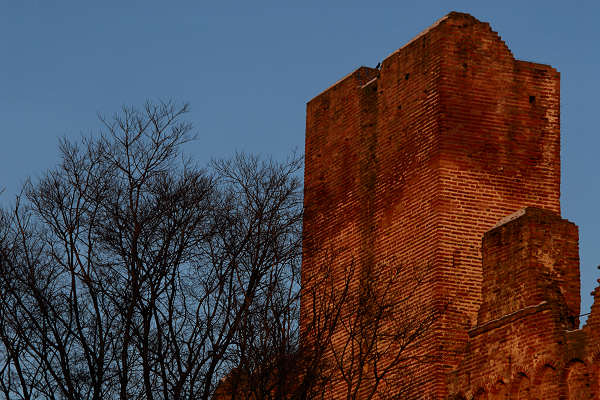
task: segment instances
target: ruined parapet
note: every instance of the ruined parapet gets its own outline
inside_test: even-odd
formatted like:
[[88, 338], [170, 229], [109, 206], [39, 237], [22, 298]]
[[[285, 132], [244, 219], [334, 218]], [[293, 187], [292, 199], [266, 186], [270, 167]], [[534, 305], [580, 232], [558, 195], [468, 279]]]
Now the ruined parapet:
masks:
[[562, 328], [571, 330], [579, 328], [580, 297], [578, 238], [577, 226], [556, 214], [537, 208], [529, 207], [518, 212], [518, 217], [501, 224], [484, 235], [482, 247], [483, 265], [482, 303], [478, 313], [477, 327], [529, 308], [546, 304], [561, 314]]
[[[600, 338], [600, 279], [597, 279], [598, 285], [591, 293], [594, 299], [591, 310], [586, 322], [586, 329], [590, 330], [590, 333]], [[597, 268], [600, 269], [600, 266]]]
[[597, 369], [586, 332], [579, 329], [579, 278], [578, 229], [574, 224], [549, 211], [536, 208], [527, 208], [506, 219], [484, 235], [482, 247], [483, 267], [482, 302], [478, 315], [477, 325], [470, 330], [466, 356], [459, 368], [449, 375], [450, 393], [456, 398], [515, 398], [556, 400], [561, 399], [591, 399], [598, 389], [595, 381], [592, 377]]

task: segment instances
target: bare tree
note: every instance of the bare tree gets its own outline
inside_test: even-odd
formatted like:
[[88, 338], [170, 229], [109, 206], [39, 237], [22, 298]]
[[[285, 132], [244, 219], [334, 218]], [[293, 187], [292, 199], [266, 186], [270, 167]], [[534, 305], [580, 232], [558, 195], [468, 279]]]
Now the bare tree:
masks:
[[280, 163], [239, 155], [227, 162], [216, 162], [205, 171], [181, 157], [180, 146], [190, 139], [191, 126], [180, 119], [188, 107], [163, 103], [146, 105], [142, 110], [126, 108], [112, 118], [102, 118], [103, 133], [76, 143], [61, 141], [62, 162], [38, 181], [27, 185], [11, 211], [2, 212], [0, 223], [0, 389], [6, 399], [106, 399], [209, 399], [219, 379], [236, 364], [236, 339], [247, 315], [264, 300], [272, 282], [283, 282], [290, 270], [298, 269], [301, 214], [300, 182], [296, 175], [301, 163], [297, 157]]
[[[427, 269], [398, 265], [357, 266], [354, 261], [344, 266], [332, 255], [323, 257], [316, 276], [301, 280], [297, 275], [290, 280], [296, 283], [289, 292], [277, 292], [277, 296], [284, 296], [279, 306], [261, 307], [248, 316], [239, 334], [239, 363], [224, 382], [217, 398], [228, 399], [326, 399], [336, 392], [336, 398], [357, 399], [398, 399], [398, 378], [405, 379], [410, 368], [434, 362], [433, 354], [424, 354], [419, 345], [425, 336], [432, 333], [434, 326], [449, 304], [434, 308], [429, 305], [415, 303], [410, 293], [400, 293], [397, 287], [418, 287], [427, 279], [421, 271]], [[301, 317], [298, 306], [300, 299], [305, 303]]]
[[60, 141], [62, 161], [37, 181], [26, 184], [11, 210], [0, 210], [0, 394], [7, 399], [207, 399], [211, 398], [296, 399], [326, 398], [331, 391], [343, 388], [347, 399], [385, 398], [389, 385], [410, 363], [425, 361], [413, 350], [435, 321], [441, 310], [421, 309], [395, 290], [420, 277], [395, 266], [342, 265], [335, 256], [325, 257], [315, 277], [300, 277], [302, 206], [299, 156], [278, 162], [240, 154], [229, 160], [211, 162], [204, 170], [182, 156], [181, 146], [191, 139], [191, 126], [182, 119], [188, 108], [171, 103], [147, 104], [143, 109], [125, 108], [111, 118], [101, 118], [103, 129], [98, 135], [76, 142]]

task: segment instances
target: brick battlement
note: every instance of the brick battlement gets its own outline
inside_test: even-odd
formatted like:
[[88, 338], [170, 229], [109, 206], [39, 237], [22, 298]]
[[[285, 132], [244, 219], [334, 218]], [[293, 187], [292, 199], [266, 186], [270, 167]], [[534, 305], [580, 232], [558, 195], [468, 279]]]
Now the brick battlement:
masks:
[[[434, 362], [413, 365], [386, 387], [393, 395], [403, 399], [469, 398], [502, 392], [497, 383], [529, 388], [542, 387], [563, 367], [575, 372], [537, 398], [562, 398], [585, 377], [587, 361], [580, 360], [584, 367], [562, 355], [567, 347], [588, 346], [580, 334], [564, 334], [577, 328], [579, 311], [579, 275], [576, 226], [560, 218], [560, 75], [550, 66], [517, 60], [495, 31], [471, 15], [452, 12], [383, 60], [380, 70], [361, 66], [307, 103], [303, 280], [311, 281], [327, 267], [341, 284], [350, 264], [359, 271], [384, 271], [401, 264], [423, 278], [416, 283], [406, 279], [391, 289], [398, 297], [410, 299], [403, 306], [433, 308], [446, 304], [444, 315], [422, 339], [413, 356], [434, 355]], [[528, 350], [517, 375], [506, 376], [504, 365], [523, 349], [504, 343], [515, 335]], [[311, 318], [312, 305], [303, 300], [301, 325]], [[331, 386], [329, 396], [334, 399], [345, 398], [342, 386]], [[334, 334], [333, 346], [342, 345], [345, 333], [341, 330]], [[554, 330], [542, 341], [537, 339], [548, 326]], [[350, 286], [360, 287], [360, 278]], [[497, 222], [515, 212], [511, 219]]]
[[[600, 394], [598, 384], [598, 339], [591, 324], [579, 330], [579, 267], [577, 227], [554, 213], [534, 208], [527, 208], [506, 222], [487, 232], [483, 240], [483, 270], [482, 303], [479, 311], [477, 325], [470, 330], [468, 343], [462, 363], [449, 376], [449, 391], [452, 399], [595, 399]], [[597, 318], [598, 311], [594, 310], [593, 315]]]

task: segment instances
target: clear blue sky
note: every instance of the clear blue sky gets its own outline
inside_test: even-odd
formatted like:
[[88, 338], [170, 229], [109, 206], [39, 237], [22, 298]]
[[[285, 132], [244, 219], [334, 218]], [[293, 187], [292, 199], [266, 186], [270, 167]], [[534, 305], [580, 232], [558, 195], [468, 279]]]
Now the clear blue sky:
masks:
[[362, 65], [372, 66], [451, 10], [467, 12], [492, 25], [519, 59], [551, 64], [561, 72], [562, 186], [562, 215], [579, 225], [582, 278], [582, 313], [588, 311], [591, 304], [590, 291], [595, 287], [600, 261], [600, 181], [597, 158], [600, 141], [597, 118], [600, 102], [600, 2], [596, 1], [355, 1], [149, 1], [0, 1], [0, 186], [5, 188], [0, 204], [9, 204], [26, 176], [34, 177], [57, 162], [57, 139], [62, 136], [77, 138], [98, 128], [97, 113], [111, 114], [123, 105], [142, 105], [146, 99], [171, 99], [191, 103], [192, 111], [188, 116], [201, 139], [185, 150], [202, 162], [241, 150], [281, 156], [294, 148], [303, 149], [306, 102], [345, 74]]

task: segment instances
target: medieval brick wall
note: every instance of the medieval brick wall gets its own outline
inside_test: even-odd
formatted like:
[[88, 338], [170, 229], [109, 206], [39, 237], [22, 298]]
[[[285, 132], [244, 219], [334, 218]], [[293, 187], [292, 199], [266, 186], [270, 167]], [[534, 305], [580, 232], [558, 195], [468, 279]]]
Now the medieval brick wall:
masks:
[[474, 399], [581, 400], [600, 399], [600, 314], [597, 288], [595, 292], [595, 301], [586, 325], [579, 330], [579, 267], [577, 227], [554, 213], [542, 209], [526, 208], [509, 221], [499, 225], [485, 234], [483, 241], [483, 277], [482, 300], [476, 325], [469, 330], [469, 338], [463, 361], [448, 377], [449, 399]]
[[[359, 68], [310, 101], [307, 105], [303, 279], [305, 285], [327, 271], [342, 287], [349, 271], [357, 271], [349, 285], [354, 297], [360, 297], [361, 277], [371, 279], [365, 271], [384, 271], [402, 266], [405, 275], [391, 291], [408, 302], [403, 307], [416, 310], [445, 309], [443, 316], [420, 340], [417, 353], [435, 356], [424, 363], [417, 363], [393, 380], [392, 393], [402, 399], [445, 398], [450, 395], [447, 374], [463, 366], [465, 353], [473, 338], [471, 327], [476, 324], [482, 297], [481, 237], [503, 217], [530, 205], [560, 214], [559, 73], [550, 66], [516, 60], [500, 37], [486, 24], [466, 14], [451, 13], [384, 60], [380, 69]], [[567, 315], [573, 319], [579, 311], [574, 286], [565, 285]], [[301, 321], [307, 338], [309, 327], [315, 299], [303, 298]], [[332, 346], [343, 346], [347, 339], [342, 329], [335, 331]], [[343, 385], [332, 386], [329, 394], [332, 399], [345, 398]], [[538, 318], [545, 321], [557, 317], [552, 309], [542, 309]], [[505, 311], [490, 305], [485, 313], [497, 316]], [[511, 304], [517, 309], [527, 303], [521, 296]], [[586, 375], [579, 370], [569, 379], [576, 381]], [[349, 301], [345, 313], [352, 314], [355, 301]], [[551, 372], [539, 379], [553, 381]], [[536, 276], [528, 275], [524, 278], [534, 281]], [[413, 274], [423, 279], [412, 280]]]
[[[554, 213], [542, 209], [526, 208], [511, 220], [496, 227], [485, 234], [482, 247], [483, 257], [483, 276], [482, 299], [476, 325], [469, 330], [469, 340], [463, 363], [450, 375], [449, 382], [454, 398], [527, 399], [590, 399], [581, 393], [586, 389], [591, 396], [591, 379], [584, 378], [583, 355], [583, 331], [579, 331], [579, 264], [577, 227]], [[569, 378], [572, 366], [577, 366], [574, 375]], [[579, 394], [572, 396], [576, 386]], [[574, 384], [569, 379], [583, 381]]]

